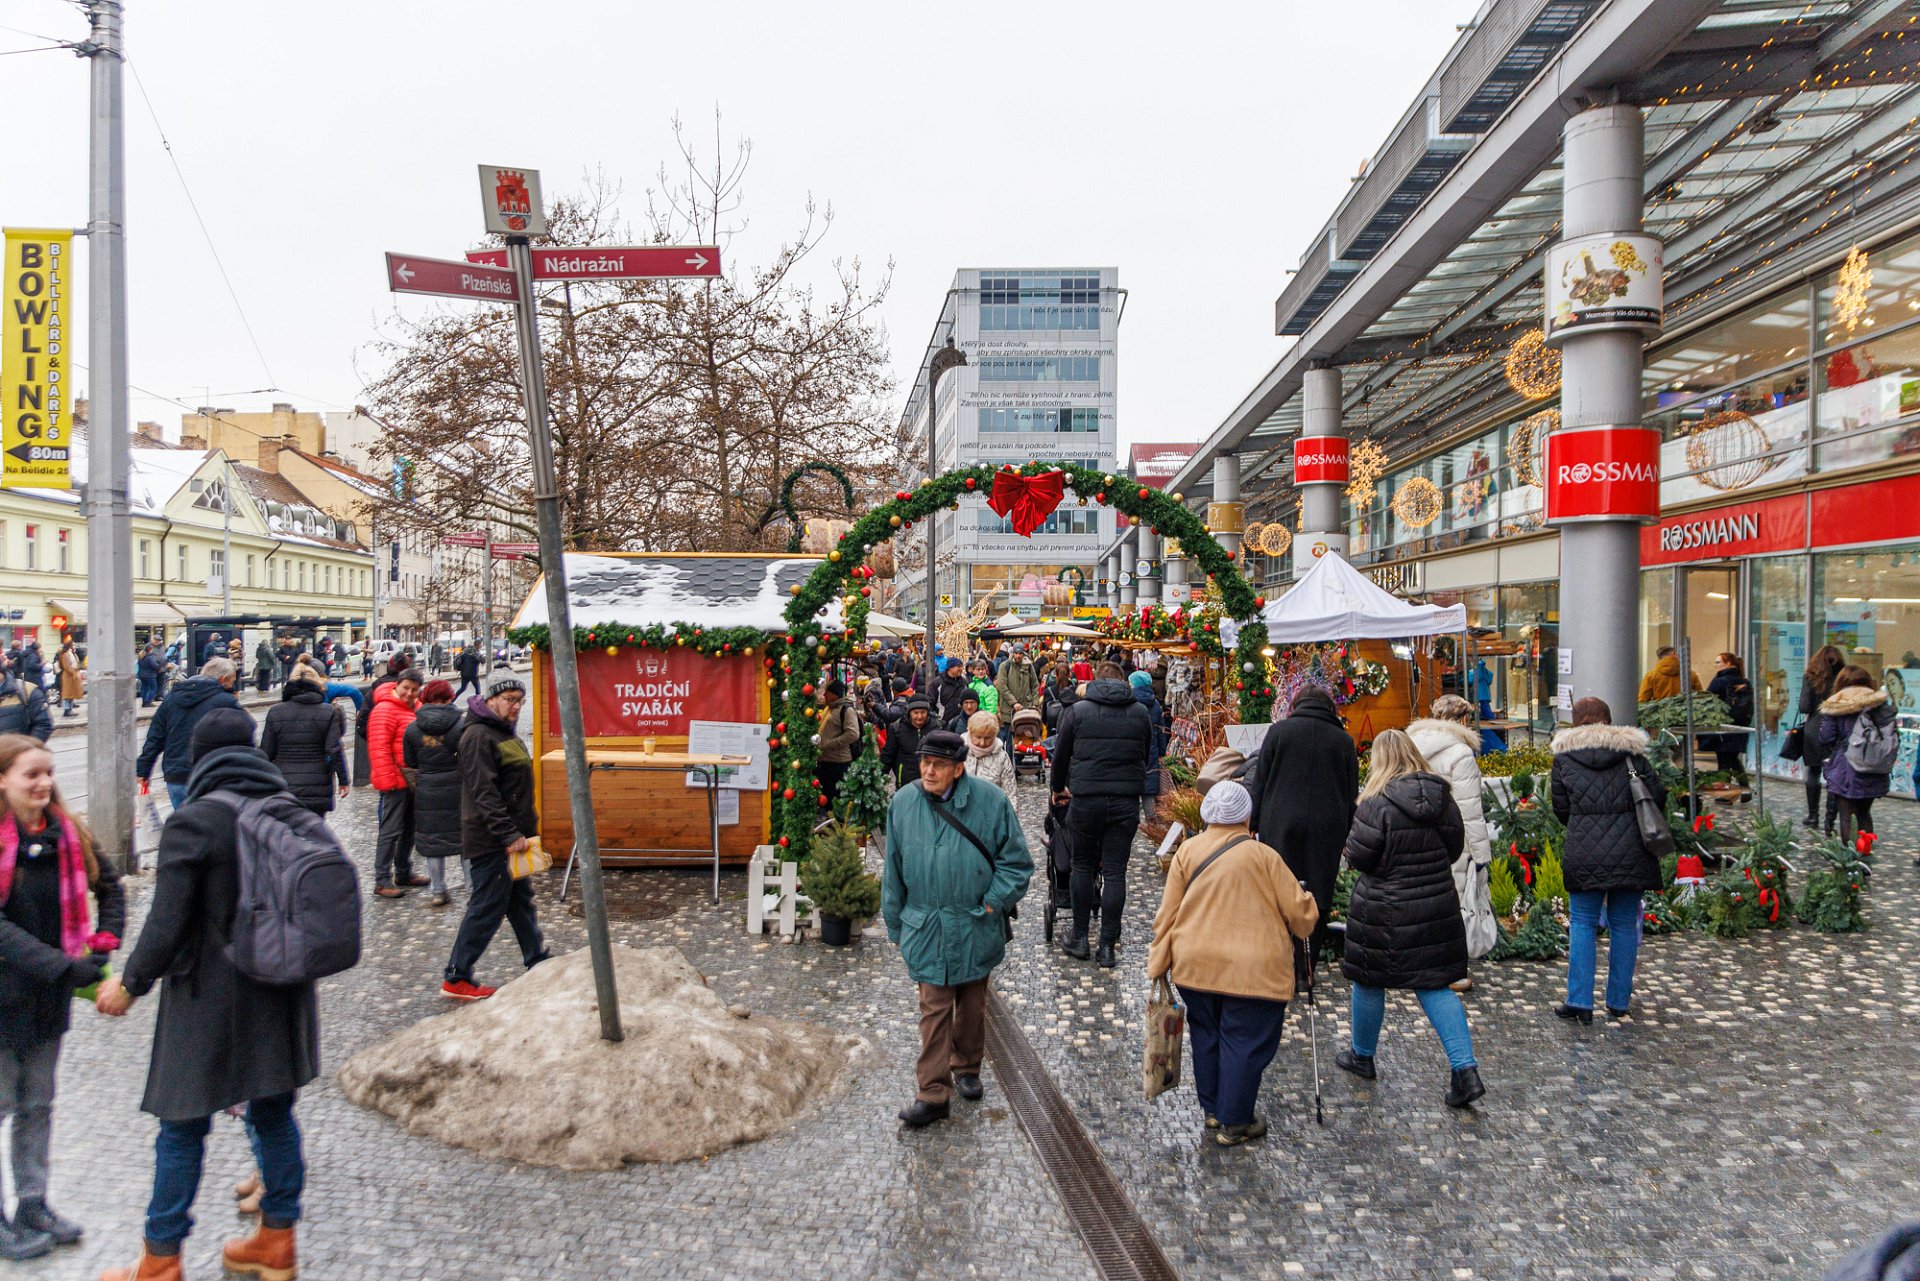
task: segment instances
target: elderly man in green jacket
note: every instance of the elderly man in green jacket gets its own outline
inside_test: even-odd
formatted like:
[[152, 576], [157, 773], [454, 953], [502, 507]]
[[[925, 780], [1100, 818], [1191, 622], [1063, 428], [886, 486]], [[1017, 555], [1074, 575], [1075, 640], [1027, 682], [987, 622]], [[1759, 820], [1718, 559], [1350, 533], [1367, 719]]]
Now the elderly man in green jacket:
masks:
[[1014, 809], [1001, 789], [966, 776], [967, 742], [962, 736], [941, 729], [924, 734], [918, 750], [919, 783], [898, 789], [889, 807], [882, 906], [888, 934], [899, 948], [910, 977], [919, 984], [921, 1051], [917, 1064], [917, 1097], [899, 1116], [910, 1127], [919, 1128], [948, 1117], [952, 1092], [972, 1101], [980, 1098], [988, 977], [1005, 956], [1010, 912], [1025, 892], [1033, 870], [1032, 857]]

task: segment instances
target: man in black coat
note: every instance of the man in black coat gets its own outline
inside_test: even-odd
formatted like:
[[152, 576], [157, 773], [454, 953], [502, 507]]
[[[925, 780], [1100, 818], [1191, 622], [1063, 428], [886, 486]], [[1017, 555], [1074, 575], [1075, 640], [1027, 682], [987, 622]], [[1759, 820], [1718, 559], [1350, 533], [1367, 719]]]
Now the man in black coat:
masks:
[[293, 1112], [295, 1092], [319, 1075], [319, 1029], [314, 984], [268, 985], [249, 979], [226, 954], [239, 895], [236, 811], [209, 794], [224, 789], [252, 799], [285, 791], [283, 777], [253, 745], [253, 719], [238, 708], [218, 708], [198, 719], [189, 744], [193, 765], [185, 799], [162, 831], [151, 909], [124, 973], [102, 983], [96, 1003], [101, 1014], [119, 1017], [163, 980], [143, 1109], [159, 1118], [153, 1194], [144, 1232], [146, 1256], [178, 1255], [193, 1223], [189, 1213], [200, 1183], [204, 1145], [214, 1114], [246, 1104], [264, 1181], [261, 1228], [254, 1238], [226, 1245], [226, 1262], [263, 1261], [276, 1268], [291, 1268], [305, 1167]]
[[943, 672], [933, 693], [937, 700], [937, 718], [941, 724], [945, 724], [961, 713], [961, 701], [968, 688], [963, 664], [959, 658], [947, 658], [945, 662]]
[[1146, 773], [1153, 762], [1154, 731], [1147, 709], [1136, 701], [1118, 663], [1102, 662], [1084, 697], [1068, 711], [1057, 734], [1049, 784], [1057, 800], [1068, 800], [1067, 830], [1071, 850], [1073, 931], [1062, 950], [1079, 960], [1089, 957], [1088, 928], [1095, 901], [1095, 871], [1104, 878], [1099, 893], [1100, 931], [1096, 962], [1106, 969], [1118, 964], [1114, 949], [1119, 939], [1125, 900], [1125, 881], [1132, 841], [1137, 830]]
[[28, 643], [22, 653], [18, 668], [18, 676], [21, 681], [31, 686], [44, 689], [45, 677], [44, 660], [39, 641], [33, 640]]
[[198, 676], [181, 682], [168, 692], [151, 721], [136, 763], [136, 774], [145, 792], [155, 762], [159, 760], [173, 806], [176, 810], [186, 802], [192, 758], [191, 742], [196, 726], [203, 717], [216, 709], [241, 709], [232, 690], [238, 674], [232, 661], [222, 656], [207, 660]]
[[282, 702], [266, 714], [260, 745], [263, 754], [281, 771], [288, 789], [302, 805], [323, 816], [334, 808], [336, 786], [341, 799], [349, 793], [349, 775], [343, 744], [345, 732], [343, 711], [326, 697], [324, 681], [313, 668], [302, 666], [300, 672], [313, 674], [288, 681], [283, 688]]
[[511, 925], [528, 970], [548, 957], [535, 912], [532, 878], [512, 879], [508, 855], [524, 850], [538, 831], [531, 752], [517, 737], [516, 724], [526, 693], [524, 684], [509, 674], [492, 681], [486, 700], [472, 699], [458, 729], [457, 753], [462, 783], [460, 815], [461, 851], [467, 863], [470, 897], [444, 975], [442, 994], [456, 1000], [478, 1000], [491, 996], [496, 989], [472, 982], [473, 971], [504, 919]]
[[52, 723], [44, 690], [15, 676], [5, 658], [0, 658], [0, 733], [26, 734], [45, 742], [51, 737]]
[[1288, 716], [1270, 726], [1259, 754], [1255, 829], [1261, 841], [1278, 851], [1300, 882], [1312, 894], [1320, 908], [1320, 922], [1310, 943], [1317, 957], [1325, 940], [1341, 858], [1352, 823], [1358, 792], [1358, 766], [1356, 746], [1343, 726], [1329, 693], [1311, 684], [1294, 696]]
[[470, 687], [476, 696], [481, 694], [479, 676], [482, 670], [482, 662], [478, 648], [471, 643], [463, 649], [454, 666], [461, 682], [456, 692], [456, 705]]
[[882, 765], [893, 779], [896, 787], [905, 787], [910, 780], [918, 777], [918, 754], [923, 735], [931, 726], [931, 709], [926, 699], [916, 695], [906, 701], [904, 716], [889, 725], [886, 744], [882, 752]]

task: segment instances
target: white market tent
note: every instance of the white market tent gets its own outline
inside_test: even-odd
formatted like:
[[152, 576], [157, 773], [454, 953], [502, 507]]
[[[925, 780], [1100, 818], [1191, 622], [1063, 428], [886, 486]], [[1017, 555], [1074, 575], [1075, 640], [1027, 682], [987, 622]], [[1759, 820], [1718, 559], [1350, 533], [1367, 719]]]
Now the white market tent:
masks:
[[1267, 605], [1261, 613], [1273, 645], [1364, 639], [1389, 639], [1462, 632], [1466, 625], [1464, 605], [1416, 605], [1393, 596], [1350, 565], [1337, 553], [1329, 552], [1283, 596]]
[[866, 633], [869, 637], [880, 636], [892, 638], [908, 638], [925, 636], [925, 625], [871, 610], [866, 621]]
[[1101, 634], [1095, 629], [1079, 623], [1058, 619], [1033, 621], [1001, 630], [1003, 637], [1013, 638], [1036, 637], [1058, 637], [1080, 639], [1099, 639]]

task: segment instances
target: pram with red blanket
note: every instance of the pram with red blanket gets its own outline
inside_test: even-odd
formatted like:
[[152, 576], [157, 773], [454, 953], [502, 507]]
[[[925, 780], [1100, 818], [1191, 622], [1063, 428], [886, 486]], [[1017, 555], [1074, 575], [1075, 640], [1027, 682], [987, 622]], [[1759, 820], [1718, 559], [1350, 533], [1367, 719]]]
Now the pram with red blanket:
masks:
[[1037, 709], [1027, 708], [1015, 713], [1010, 724], [1011, 744], [1016, 780], [1031, 776], [1045, 780], [1049, 762], [1048, 750], [1043, 741], [1045, 730], [1041, 714]]

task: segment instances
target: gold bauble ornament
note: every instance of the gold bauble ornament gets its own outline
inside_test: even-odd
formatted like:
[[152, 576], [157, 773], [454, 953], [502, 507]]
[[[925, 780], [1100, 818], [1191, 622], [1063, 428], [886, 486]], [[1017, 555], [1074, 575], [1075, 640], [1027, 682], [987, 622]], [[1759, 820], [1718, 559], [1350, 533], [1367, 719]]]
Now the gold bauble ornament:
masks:
[[1513, 343], [1504, 360], [1506, 378], [1514, 390], [1529, 399], [1542, 399], [1554, 394], [1561, 385], [1561, 353], [1545, 344], [1543, 331], [1537, 328], [1526, 331]]
[[896, 514], [889, 517], [889, 521], [890, 525], [898, 529], [902, 524], [902, 517]]
[[605, 652], [609, 657], [616, 657], [619, 651], [617, 646], [610, 645], [606, 647]]
[[842, 560], [842, 553], [837, 549], [829, 552], [829, 560], [836, 563]]
[[1437, 519], [1444, 505], [1443, 497], [1439, 489], [1431, 480], [1416, 476], [1401, 485], [1393, 499], [1393, 511], [1404, 524], [1414, 528], [1424, 528]]

